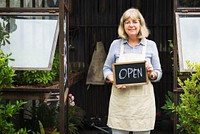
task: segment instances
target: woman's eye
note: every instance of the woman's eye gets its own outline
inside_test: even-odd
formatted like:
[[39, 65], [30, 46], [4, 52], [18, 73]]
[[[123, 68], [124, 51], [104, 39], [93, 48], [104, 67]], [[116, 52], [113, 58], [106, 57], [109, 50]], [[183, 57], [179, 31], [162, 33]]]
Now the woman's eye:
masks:
[[128, 25], [132, 23], [129, 21], [124, 23]]
[[127, 25], [136, 24], [140, 21], [125, 21], [124, 24]]

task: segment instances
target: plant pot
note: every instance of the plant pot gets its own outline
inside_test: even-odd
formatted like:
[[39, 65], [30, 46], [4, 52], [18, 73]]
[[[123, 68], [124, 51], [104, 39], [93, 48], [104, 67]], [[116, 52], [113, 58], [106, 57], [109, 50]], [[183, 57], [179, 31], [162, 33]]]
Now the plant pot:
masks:
[[52, 134], [54, 130], [53, 128], [45, 128], [45, 134]]
[[160, 129], [163, 131], [168, 132], [171, 131], [169, 132], [173, 131], [173, 121], [171, 120], [162, 120], [160, 123]]

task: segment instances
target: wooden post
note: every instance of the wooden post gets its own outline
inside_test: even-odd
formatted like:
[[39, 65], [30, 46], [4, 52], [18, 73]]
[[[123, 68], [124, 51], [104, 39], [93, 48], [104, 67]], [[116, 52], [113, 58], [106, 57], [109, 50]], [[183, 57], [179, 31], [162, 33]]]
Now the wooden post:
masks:
[[[173, 27], [173, 34], [174, 42], [173, 40], [174, 47], [173, 54], [174, 58], [173, 65], [174, 63], [173, 70], [173, 87], [174, 99], [174, 103], [176, 106], [178, 102], [178, 98], [177, 83], [177, 78], [178, 62], [177, 63], [178, 58], [177, 56], [178, 46], [176, 36], [177, 36], [176, 33], [176, 27]], [[177, 130], [176, 128], [178, 117], [176, 113], [174, 113], [173, 132], [175, 134], [177, 134]], [[173, 14], [173, 23], [175, 26], [176, 22], [175, 23], [176, 18], [175, 13], [177, 9], [177, 0], [175, 0], [173, 4], [174, 4], [173, 11], [174, 11]]]
[[61, 134], [65, 134], [65, 112], [64, 107], [65, 109], [64, 100], [64, 0], [60, 0], [59, 3], [59, 55], [60, 65], [59, 70], [60, 68], [59, 77], [59, 82], [60, 98], [60, 103], [59, 120], [59, 130]]

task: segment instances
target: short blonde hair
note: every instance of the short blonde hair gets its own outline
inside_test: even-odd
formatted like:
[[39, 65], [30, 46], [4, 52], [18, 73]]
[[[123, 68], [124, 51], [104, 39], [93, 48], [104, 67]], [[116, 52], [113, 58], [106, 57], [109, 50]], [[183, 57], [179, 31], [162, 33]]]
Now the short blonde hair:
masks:
[[132, 18], [134, 20], [139, 20], [141, 26], [140, 29], [138, 36], [139, 39], [141, 39], [149, 36], [149, 31], [147, 27], [144, 19], [142, 15], [138, 9], [134, 8], [129, 8], [131, 9], [126, 10], [123, 14], [120, 20], [120, 23], [118, 29], [118, 33], [119, 37], [124, 38], [122, 39], [127, 39], [128, 36], [127, 35], [124, 29], [124, 23], [128, 18]]

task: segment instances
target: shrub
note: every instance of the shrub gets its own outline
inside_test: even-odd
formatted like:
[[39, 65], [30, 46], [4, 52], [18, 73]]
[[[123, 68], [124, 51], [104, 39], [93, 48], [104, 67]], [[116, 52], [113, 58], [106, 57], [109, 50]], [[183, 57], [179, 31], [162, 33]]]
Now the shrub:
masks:
[[20, 85], [38, 85], [38, 84], [42, 85], [51, 84], [52, 81], [55, 80], [59, 73], [59, 55], [57, 51], [56, 51], [53, 63], [52, 68], [51, 70], [28, 70], [20, 71], [16, 71], [15, 84]]
[[9, 55], [5, 55], [1, 49], [0, 52], [0, 89], [1, 91], [4, 87], [8, 87], [12, 85], [13, 81], [13, 76], [15, 76], [14, 70], [10, 67], [8, 65]]
[[[13, 104], [10, 102], [6, 104], [5, 105], [2, 101], [2, 97], [0, 95], [0, 134], [26, 134], [30, 131], [23, 128], [22, 128], [17, 131], [15, 130], [14, 125], [9, 119], [14, 117], [15, 114], [21, 109], [22, 109], [22, 105], [26, 103], [26, 102], [21, 101], [17, 101]], [[0, 49], [0, 92], [3, 88], [12, 86], [13, 81], [14, 71], [9, 65], [8, 67], [8, 61], [11, 60], [9, 57], [11, 54], [8, 55], [4, 54], [2, 50]], [[9, 38], [9, 34], [5, 29], [6, 26], [4, 22], [2, 23], [0, 23], [0, 47], [6, 45], [4, 44], [9, 43], [8, 38]]]
[[200, 133], [200, 91], [200, 64], [196, 63], [191, 64], [190, 62], [187, 62], [188, 65], [192, 71], [189, 73], [191, 73], [190, 77], [183, 81], [181, 81], [178, 77], [178, 82], [182, 89], [183, 89], [183, 93], [181, 94], [180, 95], [180, 101], [178, 105], [176, 107], [174, 103], [167, 107], [173, 112], [178, 114], [178, 121], [177, 128], [184, 132], [188, 134], [195, 134]]

